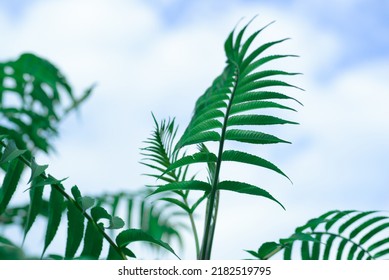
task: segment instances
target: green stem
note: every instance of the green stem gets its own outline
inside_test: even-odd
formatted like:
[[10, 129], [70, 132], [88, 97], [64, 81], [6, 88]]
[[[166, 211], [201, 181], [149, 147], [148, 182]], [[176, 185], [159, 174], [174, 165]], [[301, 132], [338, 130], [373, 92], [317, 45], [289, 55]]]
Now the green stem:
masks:
[[[92, 223], [96, 230], [101, 233], [106, 240], [121, 257], [124, 260], [128, 259], [122, 251], [110, 237], [101, 227], [97, 225], [96, 221], [87, 213], [84, 210], [79, 203], [74, 200], [59, 184], [50, 185], [57, 190], [64, 197], [77, 208], [88, 221]], [[31, 163], [22, 155], [18, 156], [19, 161], [20, 160], [27, 166], [31, 169]], [[49, 178], [43, 173], [39, 176], [45, 180]], [[2, 141], [0, 141], [0, 145], [6, 148], [6, 144]], [[54, 180], [55, 178], [51, 176]]]
[[[192, 212], [188, 213], [188, 214], [190, 221], [193, 234], [195, 242], [196, 252], [196, 256], [198, 256], [200, 251], [200, 246], [199, 241], [198, 234], [196, 226], [194, 219], [193, 214]], [[188, 207], [188, 203], [186, 198], [184, 197], [184, 202]]]
[[[193, 233], [196, 250], [196, 256], [198, 256], [200, 251], [200, 248], [198, 234], [196, 226], [192, 212], [188, 212], [188, 216], [190, 221], [191, 227]], [[187, 196], [182, 192], [184, 191], [180, 191], [182, 199], [183, 199], [183, 203], [190, 209], [189, 204], [187, 200]], [[180, 180], [178, 175], [177, 175], [175, 171], [172, 175], [176, 182], [179, 182]], [[169, 162], [170, 164], [170, 159]]]
[[219, 182], [219, 178], [222, 160], [222, 156], [224, 149], [224, 145], [227, 128], [227, 122], [229, 117], [229, 113], [232, 105], [234, 96], [237, 86], [237, 82], [239, 78], [239, 71], [236, 72], [235, 82], [231, 93], [231, 97], [225, 113], [224, 121], [222, 129], [216, 165], [215, 174], [213, 179], [212, 188], [208, 200], [205, 222], [203, 239], [201, 251], [200, 255], [200, 259], [205, 260], [209, 260], [211, 256], [211, 252], [212, 248], [213, 240], [216, 224], [217, 212], [218, 205], [217, 192], [217, 187]]

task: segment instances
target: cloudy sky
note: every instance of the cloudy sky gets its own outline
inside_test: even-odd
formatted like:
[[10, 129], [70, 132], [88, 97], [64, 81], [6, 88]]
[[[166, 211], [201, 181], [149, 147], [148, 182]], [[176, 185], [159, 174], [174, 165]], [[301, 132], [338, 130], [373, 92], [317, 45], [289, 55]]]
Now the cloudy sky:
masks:
[[[71, 116], [61, 125], [60, 136], [56, 141], [57, 153], [47, 158], [41, 157], [41, 163], [50, 163], [49, 172], [60, 178], [69, 176], [66, 187], [77, 184], [84, 193], [97, 194], [107, 191], [139, 189], [150, 180], [140, 175], [146, 171], [139, 163], [139, 149], [153, 127], [151, 111], [159, 118], [175, 117], [183, 129], [190, 118], [195, 101], [222, 70], [225, 62], [223, 47], [226, 36], [243, 17], [243, 23], [258, 15], [251, 27], [251, 31], [275, 20], [276, 22], [264, 32], [261, 42], [288, 37], [292, 38], [277, 49], [285, 53], [298, 54], [300, 58], [281, 62], [281, 68], [304, 73], [293, 82], [303, 88], [306, 92], [290, 92], [305, 105], [297, 108], [299, 112], [287, 116], [301, 123], [297, 126], [279, 128], [276, 135], [289, 140], [294, 144], [250, 149], [280, 166], [293, 181], [293, 186], [285, 179], [270, 173], [236, 165], [226, 167], [224, 172], [261, 186], [270, 192], [285, 205], [287, 211], [264, 199], [227, 193], [222, 195], [213, 255], [217, 259], [235, 259], [249, 257], [242, 249], [257, 249], [263, 242], [285, 237], [307, 220], [332, 209], [389, 210], [388, 182], [389, 144], [389, 120], [386, 108], [389, 104], [389, 1], [370, 0], [322, 1], [289, 0], [279, 1], [251, 1], [247, 0], [217, 1], [151, 0], [146, 1], [70, 0], [44, 1], [6, 0], [0, 2], [0, 60], [14, 59], [23, 52], [33, 52], [50, 60], [62, 70], [78, 93], [96, 81], [98, 86], [78, 116]], [[189, 244], [184, 257], [193, 258], [193, 247]], [[20, 190], [19, 196], [27, 195]]]

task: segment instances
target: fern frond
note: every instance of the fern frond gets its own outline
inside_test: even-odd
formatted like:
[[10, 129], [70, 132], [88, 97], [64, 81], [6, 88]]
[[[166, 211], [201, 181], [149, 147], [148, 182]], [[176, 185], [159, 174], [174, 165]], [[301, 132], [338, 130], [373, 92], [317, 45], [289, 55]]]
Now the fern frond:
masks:
[[[188, 216], [195, 241], [197, 255], [198, 254], [199, 246], [198, 236], [193, 214], [194, 209], [204, 200], [202, 196], [194, 202], [192, 206], [189, 205], [188, 197], [191, 190], [205, 190], [206, 184], [202, 182], [197, 184], [193, 176], [187, 184], [188, 166], [185, 162], [185, 153], [182, 154], [184, 160], [177, 161], [179, 150], [172, 147], [174, 143], [178, 128], [174, 120], [162, 120], [160, 124], [156, 120], [155, 116], [153, 115], [155, 126], [151, 136], [145, 141], [146, 147], [142, 148], [142, 155], [145, 157], [141, 163], [158, 172], [146, 174], [145, 175], [164, 181], [167, 185], [151, 186], [157, 189], [152, 194], [161, 193], [165, 195], [158, 199], [166, 205], [173, 205], [177, 207]], [[210, 127], [219, 127], [217, 121], [212, 120], [207, 124], [203, 124], [197, 128], [198, 133], [197, 137], [202, 137], [201, 131], [207, 130]], [[176, 236], [180, 242], [182, 242], [181, 235], [172, 227], [167, 226], [164, 231], [170, 231], [171, 234]], [[197, 141], [194, 136], [191, 141]], [[176, 163], [174, 167], [172, 169], [172, 163]], [[197, 157], [193, 160], [202, 160]], [[174, 197], [169, 196], [173, 193]]]
[[269, 242], [262, 245], [256, 253], [256, 257], [262, 259], [268, 259], [276, 253], [283, 250], [283, 259], [323, 260], [335, 259], [360, 260], [385, 259], [389, 258], [389, 216], [385, 213], [377, 211], [352, 211], [330, 211], [317, 218], [311, 220], [301, 227], [296, 228], [295, 233], [288, 238], [279, 240], [279, 243]]
[[[282, 79], [300, 74], [283, 70], [264, 67], [273, 60], [296, 56], [283, 54], [269, 55], [264, 55], [268, 49], [288, 39], [283, 39], [263, 44], [253, 48], [255, 39], [267, 26], [255, 32], [245, 40], [244, 39], [248, 24], [235, 34], [235, 29], [229, 35], [224, 45], [227, 62], [223, 72], [214, 80], [212, 84], [196, 102], [193, 115], [189, 124], [175, 147], [175, 151], [179, 150], [184, 147], [196, 144], [201, 146], [208, 142], [218, 142], [218, 148], [216, 152], [203, 151], [180, 158], [167, 168], [168, 173], [177, 168], [202, 162], [214, 167], [209, 181], [210, 189], [204, 187], [204, 191], [209, 193], [202, 252], [200, 258], [209, 258], [212, 241], [212, 235], [214, 228], [219, 190], [228, 190], [248, 194], [262, 196], [281, 204], [266, 191], [245, 182], [221, 182], [219, 177], [222, 163], [226, 161], [234, 161], [266, 168], [286, 176], [276, 165], [255, 155], [246, 154], [242, 151], [229, 152], [225, 153], [224, 148], [225, 143], [229, 141], [236, 141], [244, 143], [265, 145], [290, 142], [269, 134], [260, 131], [263, 126], [273, 125], [296, 124], [298, 123], [272, 115], [257, 112], [263, 109], [273, 109], [295, 111], [295, 109], [280, 103], [279, 101], [290, 100], [300, 104], [296, 99], [286, 94], [270, 90], [275, 87], [279, 90], [289, 88], [300, 89], [300, 88]], [[253, 130], [240, 129], [243, 126], [251, 126]], [[185, 187], [190, 186], [189, 182], [185, 182]]]

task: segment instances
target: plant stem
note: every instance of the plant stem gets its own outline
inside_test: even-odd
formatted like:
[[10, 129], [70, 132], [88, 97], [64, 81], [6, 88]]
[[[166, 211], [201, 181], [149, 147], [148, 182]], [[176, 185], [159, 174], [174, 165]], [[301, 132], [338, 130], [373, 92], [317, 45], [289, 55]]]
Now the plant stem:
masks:
[[[199, 241], [198, 234], [196, 226], [193, 215], [192, 211], [191, 213], [188, 213], [189, 218], [190, 220], [191, 226], [193, 233], [195, 243], [196, 251], [196, 256], [198, 256], [200, 251], [200, 246]], [[186, 197], [183, 198], [184, 202], [188, 207], [188, 203]]]
[[224, 149], [224, 145], [227, 128], [227, 124], [231, 107], [239, 78], [239, 72], [237, 67], [236, 69], [235, 78], [235, 82], [232, 89], [230, 99], [225, 113], [223, 125], [220, 138], [219, 147], [216, 165], [215, 174], [213, 179], [212, 188], [208, 200], [204, 230], [204, 233], [201, 251], [200, 255], [200, 259], [205, 260], [209, 260], [211, 255], [213, 240], [216, 224], [217, 213], [218, 203], [217, 193], [218, 189], [217, 188], [219, 181], [220, 172], [222, 160], [222, 156]]
[[[87, 213], [84, 210], [77, 201], [76, 201], [58, 184], [52, 184], [51, 187], [55, 188], [58, 192], [77, 208], [88, 221], [91, 222], [97, 231], [100, 232], [107, 241], [119, 255], [123, 260], [126, 260], [127, 258], [125, 254], [122, 251], [110, 237], [101, 227], [97, 225], [96, 221]], [[18, 158], [21, 161], [27, 166], [31, 169], [31, 163], [22, 155], [18, 156]], [[39, 175], [42, 179], [46, 180], [49, 178], [43, 173]], [[0, 140], [0, 145], [6, 148], [6, 144], [1, 141]], [[56, 180], [53, 176], [50, 175], [52, 178]]]
[[[187, 211], [190, 222], [192, 230], [195, 243], [196, 251], [196, 256], [198, 256], [200, 251], [200, 248], [198, 234], [196, 226], [192, 212], [188, 212]], [[187, 198], [187, 194], [186, 196], [182, 191], [180, 191], [183, 202], [188, 208], [190, 208], [189, 205]], [[173, 178], [178, 182], [180, 181], [179, 176], [178, 176], [175, 171], [173, 174]], [[184, 179], [185, 178], [181, 179], [184, 180]], [[170, 164], [170, 159], [169, 162]]]

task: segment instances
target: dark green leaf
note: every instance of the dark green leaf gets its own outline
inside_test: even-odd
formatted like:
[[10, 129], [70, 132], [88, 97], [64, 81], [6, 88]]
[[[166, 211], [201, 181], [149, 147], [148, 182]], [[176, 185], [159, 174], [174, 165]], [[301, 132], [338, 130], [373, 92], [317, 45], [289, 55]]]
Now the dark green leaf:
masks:
[[160, 240], [155, 239], [155, 238], [141, 230], [137, 229], [127, 229], [129, 230], [125, 230], [118, 234], [117, 238], [116, 236], [116, 241], [117, 245], [121, 248], [125, 247], [131, 243], [139, 241], [149, 242], [157, 245], [162, 247], [167, 250], [173, 254], [178, 258], [179, 258], [171, 247], [166, 243]]
[[170, 203], [174, 204], [182, 209], [188, 213], [192, 212], [191, 211], [187, 205], [181, 201], [177, 199], [173, 198], [162, 198], [158, 200], [166, 201]]
[[301, 88], [285, 82], [277, 80], [258, 80], [260, 81], [253, 82], [237, 89], [236, 94], [242, 94], [244, 93], [262, 89], [270, 87], [291, 87], [296, 88], [302, 90]]
[[264, 115], [236, 115], [238, 116], [233, 116], [229, 119], [227, 124], [228, 126], [245, 125], [271, 125], [290, 124], [298, 124], [298, 123], [286, 120], [272, 116]]
[[293, 242], [298, 240], [299, 241], [315, 242], [319, 242], [320, 244], [320, 241], [314, 237], [309, 234], [304, 233], [300, 232], [295, 232], [293, 235], [286, 239], [280, 239], [280, 243], [282, 244], [286, 244], [293, 243]]
[[200, 163], [204, 162], [208, 163], [209, 162], [216, 162], [217, 158], [215, 154], [208, 152], [201, 152], [188, 156], [186, 156], [180, 159], [173, 163], [168, 167], [164, 173], [164, 174], [174, 170], [180, 167], [196, 163]]
[[31, 174], [30, 178], [28, 182], [28, 184], [35, 178], [39, 176], [45, 172], [45, 171], [48, 167], [48, 165], [38, 165], [33, 157], [31, 161]]
[[389, 237], [388, 237], [386, 238], [385, 238], [381, 240], [377, 241], [369, 246], [367, 250], [370, 251], [372, 251], [380, 247], [381, 246], [388, 244], [389, 244]]
[[347, 257], [348, 260], [353, 260], [354, 258], [354, 256], [357, 251], [359, 247], [358, 244], [353, 244], [350, 249]]
[[242, 46], [239, 55], [239, 62], [242, 62], [245, 57], [248, 50], [251, 45], [256, 37], [257, 37], [259, 33], [265, 29], [267, 27], [273, 23], [272, 21], [271, 23], [270, 23], [262, 28], [258, 30], [251, 35], [249, 37]]
[[320, 258], [321, 246], [321, 242], [322, 234], [316, 234], [314, 238], [317, 240], [313, 242], [312, 247], [312, 252], [311, 259], [314, 260], [319, 260]]
[[347, 239], [343, 239], [340, 243], [338, 249], [337, 248], [336, 260], [341, 260], [342, 258], [343, 252], [348, 242], [348, 240]]
[[94, 219], [96, 223], [101, 219], [106, 219], [110, 220], [111, 219], [111, 215], [102, 207], [98, 206], [96, 206], [91, 209], [91, 215], [93, 219]]
[[[84, 244], [83, 250], [81, 254], [81, 258], [82, 257], [90, 259], [98, 259], [101, 253], [103, 245], [103, 236], [96, 227], [94, 223], [88, 221], [87, 226], [85, 233]], [[104, 227], [102, 223], [100, 223], [96, 226], [98, 226], [103, 230]]]
[[190, 135], [195, 135], [199, 133], [213, 129], [222, 128], [222, 123], [219, 121], [215, 119], [209, 119], [191, 127], [190, 131]]
[[35, 183], [35, 187], [49, 185], [58, 185], [60, 184], [68, 178], [69, 177], [64, 178], [60, 180], [57, 179], [49, 175], [50, 176], [46, 179], [38, 181], [40, 182], [36, 184]]
[[[338, 233], [342, 234], [343, 232], [357, 221], [375, 212], [371, 211], [368, 211], [370, 212], [364, 212], [360, 213], [349, 219], [345, 222], [339, 227]], [[334, 217], [334, 221], [338, 220], [339, 219], [345, 215], [341, 215], [339, 214]], [[345, 212], [348, 214], [350, 213], [351, 215], [351, 212]]]
[[253, 185], [252, 185], [245, 183], [233, 181], [222, 181], [224, 182], [220, 182], [217, 186], [217, 189], [222, 190], [227, 190], [250, 195], [261, 196], [269, 199], [277, 203], [278, 204], [285, 210], [284, 206], [282, 204], [266, 191]]
[[6, 162], [12, 161], [24, 153], [25, 153], [26, 150], [19, 150], [16, 146], [15, 142], [11, 140], [10, 140], [3, 153], [0, 160], [0, 165]]
[[253, 155], [243, 152], [231, 150], [228, 150], [223, 152], [222, 159], [224, 161], [233, 161], [250, 164], [258, 166], [272, 170], [284, 176], [290, 180], [286, 174], [282, 172], [279, 168], [272, 163], [264, 159], [257, 156]]
[[177, 148], [176, 146], [176, 150], [184, 146], [195, 144], [202, 143], [210, 141], [219, 141], [220, 139], [220, 134], [214, 131], [207, 131], [205, 132], [199, 133], [197, 134], [184, 139], [183, 140], [180, 144], [180, 141]]
[[[252, 52], [248, 57], [243, 60], [240, 69], [242, 73], [242, 76], [246, 73], [245, 70], [260, 54], [269, 48], [275, 45], [283, 42], [286, 40], [288, 40], [288, 38], [284, 39], [283, 39], [267, 43], [264, 44], [259, 47]], [[254, 70], [253, 68], [251, 71]], [[250, 73], [249, 71], [247, 74]]]
[[360, 225], [356, 228], [350, 233], [350, 237], [351, 239], [357, 236], [360, 232], [368, 227], [373, 224], [388, 218], [389, 217], [382, 216], [380, 217], [376, 217], [372, 218], [365, 222]]
[[389, 223], [385, 223], [377, 226], [373, 229], [370, 229], [368, 233], [363, 236], [360, 240], [359, 244], [362, 245], [364, 244], [377, 234], [386, 229], [389, 228]]
[[323, 255], [323, 260], [329, 260], [330, 258], [331, 249], [336, 238], [336, 235], [330, 235], [328, 239], [327, 240], [326, 245], [324, 249], [325, 249]]
[[270, 55], [268, 56], [260, 57], [260, 58], [253, 62], [242, 72], [241, 73], [241, 77], [244, 77], [248, 75], [258, 68], [271, 61], [278, 59], [290, 57], [299, 57], [295, 55]]
[[311, 260], [309, 244], [309, 242], [304, 240], [302, 242], [301, 251], [301, 255], [303, 260]]
[[274, 242], [267, 242], [263, 244], [262, 244], [257, 253], [259, 259], [265, 260], [269, 258], [269, 255], [271, 255], [278, 251], [283, 247], [281, 244]]
[[326, 231], [330, 230], [333, 225], [338, 221], [344, 217], [348, 215], [357, 212], [354, 210], [349, 210], [347, 211], [337, 212], [331, 219], [329, 222], [325, 224], [325, 229]]
[[[56, 187], [52, 186], [49, 201], [49, 210], [48, 223], [46, 231], [44, 248], [42, 253], [42, 257], [43, 256], [46, 250], [54, 238], [57, 232], [61, 219], [63, 209], [64, 197]], [[62, 186], [58, 186], [59, 188], [63, 188]]]
[[388, 248], [386, 249], [385, 249], [374, 254], [373, 258], [375, 259], [379, 258], [383, 256], [389, 255], [389, 248]]
[[44, 179], [40, 177], [36, 177], [31, 183], [31, 187], [29, 192], [30, 198], [29, 208], [27, 216], [27, 220], [24, 231], [24, 239], [35, 221], [36, 217], [37, 217], [41, 210], [43, 191], [43, 186], [39, 186], [39, 185], [43, 180]]
[[19, 160], [15, 158], [11, 161], [9, 165], [3, 181], [2, 187], [0, 189], [0, 215], [3, 214], [9, 203], [11, 199], [14, 194], [20, 179], [22, 172], [24, 168], [24, 164]]
[[[72, 202], [68, 201], [67, 204], [67, 216], [68, 222], [67, 237], [66, 244], [65, 259], [72, 259], [80, 245], [83, 238], [84, 230], [84, 217], [82, 213]], [[76, 186], [72, 187], [72, 192], [76, 199], [80, 198], [81, 196]]]
[[167, 191], [188, 190], [199, 190], [203, 191], [208, 192], [212, 189], [210, 184], [201, 181], [194, 180], [190, 181], [185, 181], [172, 183], [160, 186], [150, 195], [154, 194]]
[[254, 110], [259, 109], [273, 108], [290, 110], [295, 111], [294, 109], [286, 106], [284, 106], [274, 102], [264, 101], [248, 101], [250, 102], [236, 103], [231, 107], [230, 111], [230, 115], [232, 115], [246, 111]]
[[[298, 101], [298, 100], [281, 93], [270, 91], [256, 91], [252, 92], [248, 92], [240, 94], [235, 94], [233, 102], [233, 106], [237, 106], [239, 104], [244, 102], [255, 101], [259, 101], [275, 99], [288, 100], [292, 100], [296, 102], [301, 105], [303, 104]], [[277, 108], [278, 103], [276, 103], [272, 102], [277, 105], [269, 104], [268, 107], [262, 107], [265, 108]]]
[[248, 130], [243, 130], [229, 129], [231, 130], [227, 130], [225, 137], [228, 140], [238, 141], [241, 142], [255, 144], [267, 144], [286, 143], [290, 143], [290, 142], [283, 140], [272, 135], [260, 132]]
[[240, 80], [238, 87], [246, 86], [247, 85], [251, 83], [259, 80], [266, 77], [277, 75], [284, 75], [288, 76], [293, 75], [298, 75], [302, 73], [292, 73], [284, 71], [278, 70], [263, 70], [265, 71], [256, 72], [247, 76]]

